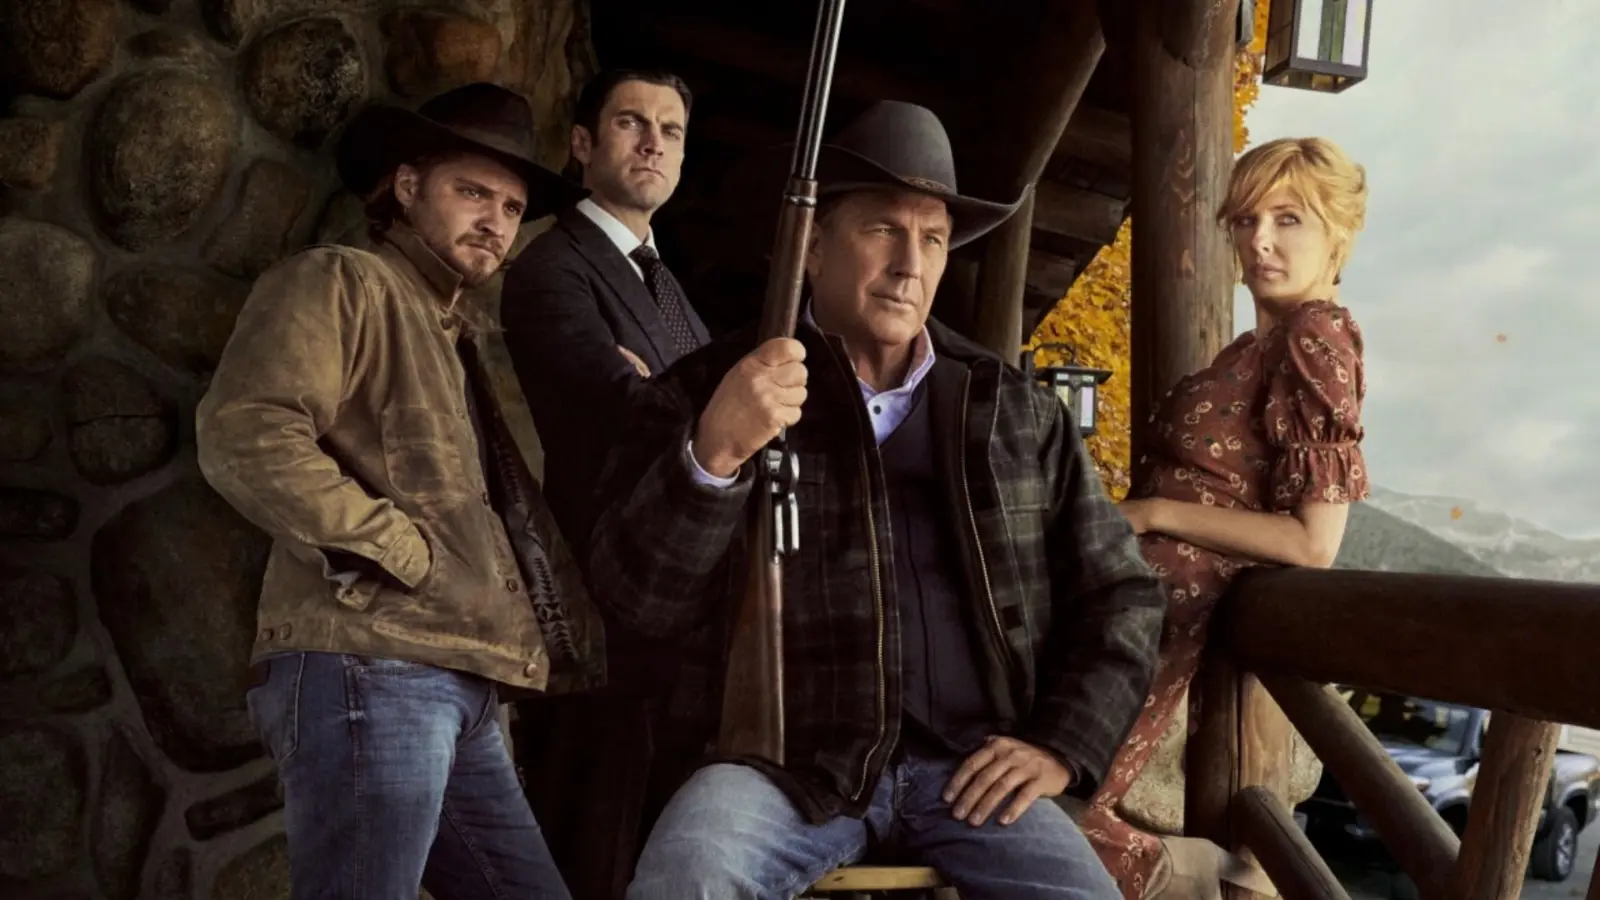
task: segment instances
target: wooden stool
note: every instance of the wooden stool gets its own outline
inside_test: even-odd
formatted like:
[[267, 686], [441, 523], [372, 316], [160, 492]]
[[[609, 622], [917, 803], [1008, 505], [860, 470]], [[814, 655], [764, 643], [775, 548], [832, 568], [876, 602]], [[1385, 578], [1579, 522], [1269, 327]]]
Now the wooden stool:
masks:
[[826, 875], [810, 888], [804, 897], [816, 897], [827, 894], [845, 894], [860, 898], [917, 896], [931, 899], [936, 889], [947, 887], [946, 883], [933, 868], [916, 866], [844, 866]]

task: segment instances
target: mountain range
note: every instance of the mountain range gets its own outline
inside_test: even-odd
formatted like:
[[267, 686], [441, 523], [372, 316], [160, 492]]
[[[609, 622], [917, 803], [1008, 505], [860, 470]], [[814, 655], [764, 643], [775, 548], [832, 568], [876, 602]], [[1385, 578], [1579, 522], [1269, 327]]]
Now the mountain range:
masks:
[[1353, 506], [1336, 567], [1388, 571], [1516, 577], [1557, 581], [1600, 582], [1600, 539], [1571, 539], [1467, 499], [1437, 496], [1410, 495], [1374, 486], [1368, 501]]
[[1410, 495], [1375, 487], [1366, 505], [1420, 528], [1462, 550], [1505, 576], [1568, 582], [1600, 582], [1600, 539], [1570, 538], [1467, 499], [1436, 496]]

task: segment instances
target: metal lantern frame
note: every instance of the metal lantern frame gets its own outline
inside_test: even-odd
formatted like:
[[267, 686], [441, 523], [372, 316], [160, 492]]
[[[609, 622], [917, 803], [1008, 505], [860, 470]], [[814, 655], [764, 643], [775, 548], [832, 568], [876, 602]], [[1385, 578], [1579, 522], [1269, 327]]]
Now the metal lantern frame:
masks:
[[[1253, 0], [1270, 4], [1262, 77], [1263, 84], [1326, 93], [1339, 93], [1365, 80], [1368, 74], [1373, 6], [1377, 0]], [[1359, 4], [1364, 15], [1360, 21], [1362, 27], [1360, 61], [1357, 65], [1332, 61], [1335, 40], [1344, 34], [1349, 18], [1340, 18], [1339, 30], [1331, 34], [1319, 33], [1319, 56], [1308, 57], [1299, 55], [1299, 36], [1304, 24], [1304, 17], [1310, 9], [1324, 10], [1326, 15], [1337, 15], [1336, 8], [1343, 8], [1347, 14], [1352, 3]], [[1241, 17], [1245, 11], [1242, 6], [1253, 1], [1242, 0]], [[1247, 30], [1241, 19], [1241, 30]]]
[[[1022, 353], [1022, 369], [1038, 381], [1053, 390], [1071, 415], [1081, 437], [1088, 437], [1096, 434], [1098, 388], [1114, 374], [1109, 370], [1079, 365], [1075, 345], [1061, 343], [1044, 343]], [[1064, 351], [1068, 359], [1068, 365], [1038, 368], [1034, 364], [1034, 353], [1039, 350]]]

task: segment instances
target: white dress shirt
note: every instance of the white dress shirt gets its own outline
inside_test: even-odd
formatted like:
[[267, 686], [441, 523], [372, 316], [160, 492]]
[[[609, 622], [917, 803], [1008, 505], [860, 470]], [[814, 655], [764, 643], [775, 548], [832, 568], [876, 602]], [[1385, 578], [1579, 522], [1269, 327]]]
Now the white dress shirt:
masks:
[[653, 250], [657, 250], [652, 228], [642, 242], [630, 229], [614, 216], [596, 203], [590, 198], [586, 197], [576, 205], [576, 209], [601, 229], [623, 255], [632, 269], [644, 281], [644, 276], [641, 268], [631, 255], [640, 245], [648, 246]]

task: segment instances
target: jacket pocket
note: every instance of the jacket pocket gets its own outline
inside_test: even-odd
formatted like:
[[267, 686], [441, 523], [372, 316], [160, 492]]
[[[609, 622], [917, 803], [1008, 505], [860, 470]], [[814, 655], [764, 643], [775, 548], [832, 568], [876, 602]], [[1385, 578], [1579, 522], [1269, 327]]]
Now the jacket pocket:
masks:
[[460, 430], [454, 418], [420, 406], [388, 406], [383, 409], [380, 418], [385, 465], [388, 478], [395, 491], [421, 508], [437, 510], [455, 507], [465, 502], [469, 495], [466, 471], [458, 438]]

